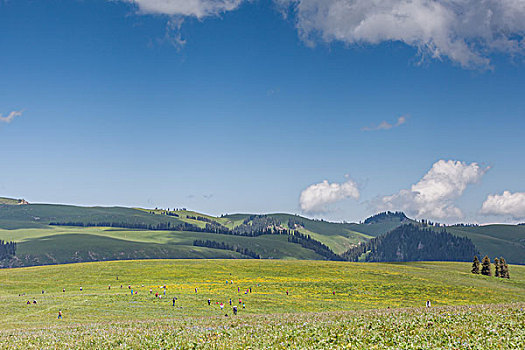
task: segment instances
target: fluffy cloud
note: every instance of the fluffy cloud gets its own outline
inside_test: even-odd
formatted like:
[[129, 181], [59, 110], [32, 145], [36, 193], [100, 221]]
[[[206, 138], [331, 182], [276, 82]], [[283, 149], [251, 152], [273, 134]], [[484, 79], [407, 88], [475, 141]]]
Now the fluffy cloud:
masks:
[[245, 0], [119, 0], [121, 1], [134, 4], [138, 8], [141, 13], [150, 14], [158, 14], [172, 16], [187, 16], [195, 17], [200, 19], [209, 16], [218, 15], [225, 12], [235, 10]]
[[285, 13], [295, 14], [297, 28], [302, 38], [310, 44], [318, 40], [326, 42], [340, 41], [349, 44], [377, 44], [387, 41], [398, 41], [417, 48], [421, 55], [439, 59], [446, 57], [464, 67], [488, 67], [490, 63], [486, 55], [492, 52], [501, 52], [509, 54], [523, 54], [525, 50], [525, 4], [523, 0], [386, 0], [379, 1], [364, 0], [273, 0], [281, 5]]
[[476, 163], [467, 164], [466, 162], [438, 160], [419, 182], [411, 186], [411, 188], [402, 190], [398, 193], [390, 196], [386, 196], [380, 199], [378, 205], [379, 209], [386, 210], [401, 210], [417, 218], [446, 219], [459, 218], [463, 216], [461, 210], [454, 205], [454, 200], [461, 196], [468, 185], [478, 182], [488, 169], [488, 168], [483, 169]]
[[494, 215], [509, 216], [515, 219], [525, 219], [525, 192], [520, 192], [512, 193], [509, 191], [505, 191], [500, 195], [489, 195], [483, 204], [480, 213], [486, 215]]
[[18, 117], [22, 115], [22, 111], [12, 111], [5, 117], [4, 118], [2, 114], [0, 114], [0, 122], [9, 123], [16, 117]]
[[325, 212], [327, 209], [327, 205], [349, 198], [359, 199], [360, 194], [356, 183], [350, 179], [343, 183], [330, 183], [326, 180], [320, 183], [314, 184], [306, 188], [300, 195], [300, 204], [301, 208], [304, 212], [315, 213]]
[[397, 127], [406, 123], [407, 119], [405, 116], [400, 116], [397, 121], [396, 123], [392, 124], [386, 121], [382, 121], [379, 125], [374, 125], [369, 127], [365, 127], [361, 130], [367, 131], [382, 130], [388, 130]]

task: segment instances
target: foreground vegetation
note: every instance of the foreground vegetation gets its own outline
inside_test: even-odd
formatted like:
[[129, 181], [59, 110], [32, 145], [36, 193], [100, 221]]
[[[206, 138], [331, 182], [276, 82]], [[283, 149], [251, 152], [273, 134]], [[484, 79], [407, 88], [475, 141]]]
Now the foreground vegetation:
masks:
[[311, 349], [388, 349], [522, 349], [525, 339], [525, 320], [524, 303], [501, 305], [440, 307], [428, 309], [394, 309], [348, 312], [334, 312], [311, 314], [277, 314], [262, 316], [215, 317], [211, 318], [187, 317], [159, 321], [94, 323], [83, 326], [55, 326], [44, 329], [0, 331], [0, 347], [15, 349], [39, 349], [44, 348], [67, 349], [73, 348], [94, 349], [278, 349], [290, 348]]
[[[525, 266], [510, 266], [512, 279], [503, 279], [471, 274], [471, 263], [439, 262], [395, 263], [361, 263], [312, 261], [230, 260], [147, 260], [86, 263], [0, 270], [0, 348], [245, 348], [340, 348], [349, 344], [356, 348], [515, 348], [524, 341]], [[429, 299], [433, 305], [430, 309], [422, 308]], [[238, 306], [237, 316], [233, 314], [232, 306]], [[491, 304], [485, 307], [473, 307], [477, 304]], [[59, 309], [64, 317], [57, 319]]]

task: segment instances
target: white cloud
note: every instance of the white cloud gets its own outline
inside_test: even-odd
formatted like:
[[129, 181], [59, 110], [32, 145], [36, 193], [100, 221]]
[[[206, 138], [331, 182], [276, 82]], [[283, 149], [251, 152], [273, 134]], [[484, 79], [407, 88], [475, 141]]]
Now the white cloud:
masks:
[[12, 111], [5, 117], [4, 118], [2, 114], [0, 114], [0, 122], [9, 123], [16, 117], [17, 117], [21, 116], [23, 112], [21, 111]]
[[219, 15], [225, 12], [234, 10], [239, 7], [244, 0], [119, 0], [121, 1], [133, 4], [137, 7], [140, 12], [146, 14], [156, 14], [174, 16], [195, 17], [200, 19], [206, 17]]
[[387, 41], [398, 41], [417, 48], [420, 55], [440, 59], [446, 57], [464, 67], [490, 67], [490, 62], [486, 55], [492, 52], [501, 52], [513, 55], [525, 53], [525, 0], [341, 0], [274, 0], [284, 11], [295, 15], [296, 25], [302, 39], [308, 43], [313, 44], [317, 41], [330, 42], [338, 41], [350, 44], [377, 44]]
[[327, 211], [327, 205], [334, 203], [347, 198], [359, 199], [360, 194], [356, 183], [349, 178], [347, 182], [341, 183], [330, 183], [326, 180], [320, 183], [314, 184], [303, 190], [300, 196], [300, 203], [301, 209], [305, 212], [314, 213], [318, 213]]
[[468, 164], [464, 162], [439, 160], [438, 162], [434, 163], [431, 169], [425, 174], [423, 178], [409, 189], [405, 189], [394, 195], [382, 197], [377, 204], [379, 209], [386, 210], [399, 210], [417, 218], [436, 219], [446, 219], [459, 218], [463, 216], [461, 210], [454, 205], [454, 200], [460, 197], [463, 193], [468, 185], [478, 182], [489, 168], [482, 169], [477, 163]]
[[369, 127], [365, 127], [361, 130], [367, 131], [382, 130], [388, 130], [402, 125], [406, 123], [408, 118], [404, 116], [400, 116], [397, 121], [397, 122], [393, 124], [386, 122], [388, 121], [383, 121], [379, 124], [377, 125], [373, 125]]
[[489, 195], [483, 204], [480, 213], [486, 215], [494, 215], [509, 216], [515, 219], [525, 219], [525, 192], [520, 192], [512, 193], [509, 191], [505, 191], [500, 195], [497, 194], [493, 195]]

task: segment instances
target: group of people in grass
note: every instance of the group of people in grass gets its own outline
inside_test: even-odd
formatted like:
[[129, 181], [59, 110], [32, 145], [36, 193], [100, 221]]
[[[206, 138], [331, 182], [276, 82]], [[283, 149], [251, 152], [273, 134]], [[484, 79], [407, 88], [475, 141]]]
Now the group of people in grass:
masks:
[[[238, 306], [234, 304], [230, 297], [228, 303], [231, 308], [234, 315], [237, 315], [238, 311], [238, 307], [242, 307], [242, 309], [246, 309], [246, 305], [240, 297], [238, 300]], [[161, 299], [166, 296], [167, 286], [163, 285], [161, 288], [164, 293], [155, 292], [155, 299]], [[220, 310], [223, 311], [225, 307], [225, 303], [217, 301], [214, 303], [219, 306]], [[131, 285], [128, 285], [128, 289], [129, 289], [132, 296], [139, 293], [133, 289]], [[177, 303], [178, 298], [174, 296], [172, 299], [172, 306], [175, 307]], [[248, 287], [244, 292], [245, 295], [252, 293], [252, 287]], [[27, 305], [33, 304], [37, 305], [37, 301], [35, 297], [31, 303], [28, 299]], [[426, 300], [426, 307], [428, 308], [432, 306], [430, 300]], [[60, 309], [58, 312], [58, 319], [62, 319], [62, 312]], [[208, 306], [212, 306], [212, 299], [207, 299]], [[227, 279], [226, 284], [233, 284], [233, 280], [229, 281]], [[198, 289], [196, 286], [194, 289], [195, 294], [198, 294]], [[153, 289], [149, 288], [149, 294], [153, 294]], [[287, 289], [285, 292], [287, 296], [291, 293]], [[240, 287], [238, 287], [236, 292], [241, 293]], [[80, 292], [84, 291], [81, 285], [79, 288]], [[67, 290], [63, 287], [62, 291], [64, 294]], [[335, 296], [336, 292], [332, 290], [332, 295]], [[111, 285], [109, 285], [107, 290], [111, 290]], [[19, 294], [19, 297], [25, 295], [25, 293]], [[121, 290], [124, 285], [120, 285]], [[42, 290], [42, 295], [46, 291]], [[228, 314], [224, 315], [228, 317]]]

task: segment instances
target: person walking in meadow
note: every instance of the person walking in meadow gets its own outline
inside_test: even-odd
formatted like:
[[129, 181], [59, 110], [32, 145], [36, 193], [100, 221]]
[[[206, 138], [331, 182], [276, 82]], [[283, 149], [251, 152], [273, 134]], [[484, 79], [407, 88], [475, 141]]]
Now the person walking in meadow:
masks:
[[176, 297], [173, 297], [172, 301], [173, 305], [174, 307], [175, 305], [175, 303], [177, 299]]
[[286, 294], [287, 295], [289, 295], [289, 291], [287, 289]]
[[83, 290], [82, 285], [80, 288], [81, 293]]
[[199, 293], [198, 292], [198, 290], [196, 286], [195, 288], [195, 294]]
[[237, 306], [233, 306], [233, 311], [234, 315], [237, 315]]
[[58, 312], [58, 319], [62, 319], [62, 314], [60, 309]]
[[430, 300], [427, 300], [426, 303], [426, 307], [429, 308], [431, 307], [431, 303]]
[[243, 310], [244, 309], [246, 308], [244, 302], [242, 305]]
[[208, 305], [211, 305], [211, 299], [208, 299]]
[[252, 293], [252, 288], [250, 286], [249, 291], [249, 293]]
[[239, 304], [242, 304], [242, 302], [240, 298], [239, 299]]
[[157, 291], [155, 294], [156, 299], [157, 298], [158, 298], [159, 295]]
[[224, 308], [224, 305], [221, 301], [220, 306], [221, 312]]
[[238, 287], [238, 294], [240, 291], [240, 287]]
[[232, 305], [232, 301], [230, 297], [229, 301], [230, 307]]

